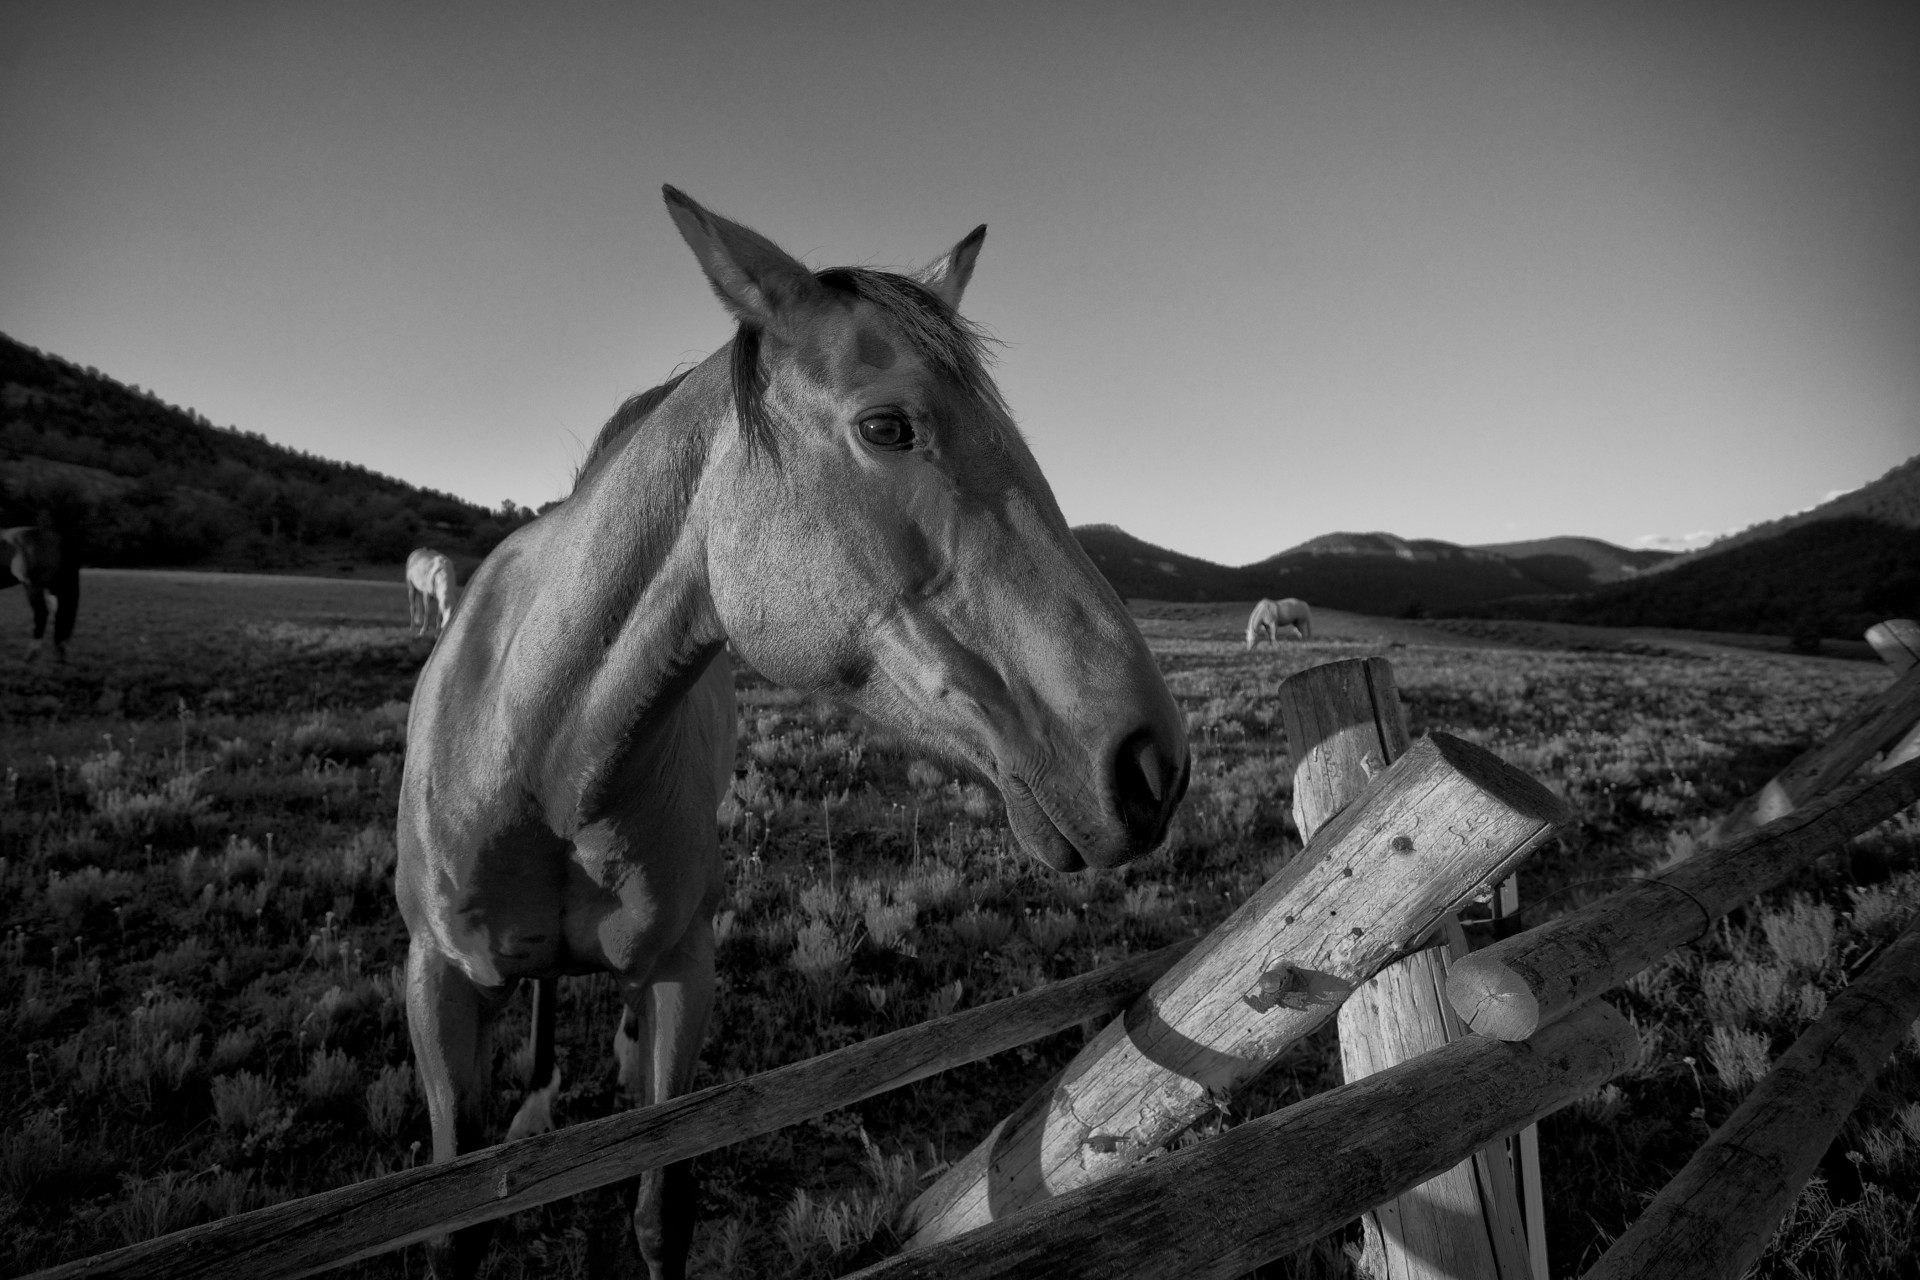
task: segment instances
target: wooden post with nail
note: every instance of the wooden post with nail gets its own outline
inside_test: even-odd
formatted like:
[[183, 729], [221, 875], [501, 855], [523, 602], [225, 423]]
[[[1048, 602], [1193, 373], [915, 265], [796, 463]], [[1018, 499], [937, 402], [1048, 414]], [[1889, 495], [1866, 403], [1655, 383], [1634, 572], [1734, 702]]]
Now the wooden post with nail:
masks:
[[[1508, 1139], [1500, 1139], [1429, 1180], [1363, 1215], [1364, 1244], [1358, 1270], [1373, 1280], [1449, 1280], [1460, 1275], [1515, 1280], [1529, 1276], [1529, 1253]], [[1293, 764], [1293, 813], [1304, 841], [1359, 795], [1371, 779], [1407, 751], [1408, 734], [1390, 663], [1380, 657], [1327, 663], [1298, 672], [1281, 683], [1277, 696]], [[1448, 913], [1428, 945], [1391, 963], [1358, 989], [1338, 1012], [1339, 1039], [1344, 1078], [1351, 1083], [1469, 1034], [1443, 996], [1448, 965], [1468, 949], [1457, 918]]]
[[1539, 783], [1475, 745], [1438, 732], [1417, 742], [1373, 779], [1353, 803], [1318, 829], [1312, 842], [1085, 1048], [1068, 1067], [916, 1200], [903, 1217], [910, 1248], [931, 1244], [1128, 1169], [1204, 1117], [1271, 1063], [1285, 1047], [1330, 1019], [1353, 988], [1428, 934], [1444, 915], [1492, 887], [1566, 819], [1565, 806]]

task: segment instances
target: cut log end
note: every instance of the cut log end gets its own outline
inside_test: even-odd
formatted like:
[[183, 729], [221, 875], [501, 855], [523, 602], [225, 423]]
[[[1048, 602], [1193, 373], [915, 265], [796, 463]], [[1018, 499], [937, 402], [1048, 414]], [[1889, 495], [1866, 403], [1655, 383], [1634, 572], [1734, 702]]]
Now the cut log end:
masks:
[[1566, 804], [1536, 779], [1482, 747], [1442, 732], [1433, 732], [1426, 739], [1452, 767], [1486, 793], [1516, 813], [1536, 819], [1545, 826], [1559, 827], [1571, 821], [1571, 813]]
[[1446, 985], [1447, 998], [1464, 1023], [1478, 1035], [1512, 1042], [1530, 1038], [1540, 1026], [1540, 1005], [1529, 984], [1511, 968], [1480, 952], [1454, 961]]

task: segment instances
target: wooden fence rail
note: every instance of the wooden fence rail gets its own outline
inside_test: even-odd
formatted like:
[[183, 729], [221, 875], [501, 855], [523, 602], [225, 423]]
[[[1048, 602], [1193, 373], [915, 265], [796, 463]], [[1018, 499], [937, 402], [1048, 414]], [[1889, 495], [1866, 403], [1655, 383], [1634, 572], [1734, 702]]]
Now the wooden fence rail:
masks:
[[1639, 1041], [1626, 1019], [1604, 1003], [1595, 1003], [1521, 1044], [1469, 1036], [1397, 1066], [1320, 1094], [951, 1239], [900, 1254], [855, 1274], [858, 1280], [1063, 1280], [1141, 1276], [1227, 1280], [1341, 1227], [1367, 1206], [1382, 1203], [1469, 1157], [1474, 1150], [1592, 1091], [1636, 1059]]
[[1882, 751], [1897, 744], [1920, 723], [1920, 667], [1914, 667], [1898, 678], [1894, 684], [1842, 723], [1829, 738], [1806, 751], [1754, 794], [1737, 804], [1714, 828], [1709, 837], [1711, 843], [1725, 843], [1790, 812], [1811, 799], [1833, 789]]
[[1835, 997], [1822, 1017], [1794, 1043], [1736, 1111], [1585, 1276], [1585, 1280], [1735, 1280], [1755, 1261], [1875, 1074], [1920, 1014], [1920, 915], [1868, 970]]
[[1703, 935], [1711, 923], [1752, 896], [1774, 886], [1846, 840], [1920, 800], [1920, 759], [1862, 780], [1791, 813], [1726, 846], [1702, 852], [1659, 877], [1646, 879], [1571, 913], [1469, 955], [1452, 966], [1446, 989], [1456, 1011], [1477, 1033], [1517, 1041], [1654, 962], [1669, 951]]
[[[1896, 678], [1906, 674], [1920, 664], [1920, 622], [1909, 619], [1883, 621], [1867, 631], [1866, 638]], [[1886, 750], [1879, 767], [1884, 770], [1920, 756], [1920, 724], [1916, 724], [1905, 737]]]
[[722, 1084], [657, 1105], [567, 1127], [460, 1157], [266, 1207], [36, 1273], [30, 1280], [76, 1277], [194, 1277], [198, 1280], [264, 1280], [307, 1275], [462, 1227], [561, 1199], [809, 1118], [1072, 1027], [1091, 1015], [1120, 1009], [1195, 945], [1187, 941], [1049, 985], [1045, 988], [924, 1023], [740, 1081]]
[[1866, 639], [1897, 678], [1920, 662], [1920, 623], [1910, 619], [1883, 621], [1868, 629]]

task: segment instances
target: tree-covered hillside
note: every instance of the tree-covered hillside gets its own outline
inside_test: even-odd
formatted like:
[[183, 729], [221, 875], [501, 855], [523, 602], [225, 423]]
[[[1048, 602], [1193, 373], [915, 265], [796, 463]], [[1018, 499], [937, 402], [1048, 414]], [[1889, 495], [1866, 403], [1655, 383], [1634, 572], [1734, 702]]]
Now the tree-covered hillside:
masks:
[[282, 569], [400, 562], [414, 546], [434, 545], [466, 558], [482, 556], [533, 513], [505, 504], [495, 511], [344, 463], [334, 462], [270, 443], [257, 434], [215, 427], [200, 414], [164, 403], [152, 393], [0, 336], [0, 525], [48, 523], [82, 539], [87, 564]]
[[1920, 617], [1920, 530], [1860, 517], [1839, 517], [1797, 525], [1778, 534], [1581, 595], [1505, 601], [1474, 609], [1473, 613], [1614, 626], [1650, 626], [1785, 635], [1810, 645], [1822, 637], [1857, 639], [1874, 623], [1892, 617]]

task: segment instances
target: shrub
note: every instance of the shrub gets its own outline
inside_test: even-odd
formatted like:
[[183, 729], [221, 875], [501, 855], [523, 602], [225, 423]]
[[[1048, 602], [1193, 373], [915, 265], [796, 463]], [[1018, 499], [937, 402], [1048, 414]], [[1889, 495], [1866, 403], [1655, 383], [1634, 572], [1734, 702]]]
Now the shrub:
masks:
[[1761, 1033], [1716, 1025], [1712, 1029], [1707, 1056], [1722, 1084], [1731, 1092], [1738, 1094], [1765, 1077], [1771, 1066], [1769, 1039]]
[[242, 1071], [236, 1074], [216, 1077], [211, 1083], [211, 1093], [217, 1122], [222, 1130], [244, 1136], [257, 1130], [278, 1109], [278, 1095], [269, 1079], [252, 1072]]
[[307, 1071], [301, 1081], [301, 1094], [308, 1104], [317, 1107], [326, 1107], [360, 1092], [360, 1071], [357, 1063], [343, 1050], [316, 1049], [312, 1053]]
[[376, 1078], [365, 1090], [366, 1111], [369, 1125], [376, 1135], [389, 1139], [396, 1137], [407, 1120], [412, 1108], [415, 1096], [414, 1070], [409, 1062], [394, 1066], [384, 1066]]
[[139, 892], [140, 882], [132, 873], [121, 871], [105, 871], [95, 866], [88, 866], [64, 876], [57, 871], [50, 871], [45, 892], [48, 905], [55, 914], [63, 919], [70, 930], [83, 927], [90, 912], [95, 908], [124, 901]]
[[108, 1216], [123, 1243], [134, 1243], [205, 1222], [234, 1215], [266, 1203], [269, 1197], [255, 1184], [252, 1175], [222, 1170], [200, 1175], [169, 1171], [147, 1179], [123, 1177], [123, 1198], [108, 1210]]
[[1835, 937], [1835, 911], [1830, 905], [1797, 897], [1784, 912], [1768, 912], [1761, 917], [1762, 929], [1776, 956], [1792, 970], [1805, 973], [1817, 973], [1827, 968], [1833, 956]]
[[833, 991], [849, 965], [853, 949], [852, 943], [840, 937], [830, 924], [815, 919], [802, 927], [797, 932], [791, 963], [818, 993], [825, 995]]
[[919, 907], [911, 900], [888, 903], [876, 897], [869, 900], [864, 913], [864, 919], [869, 936], [876, 946], [893, 950], [901, 950], [917, 921]]
[[999, 950], [1013, 934], [1016, 926], [1013, 920], [1001, 914], [974, 907], [954, 919], [951, 926], [956, 937], [972, 953], [993, 952]]

